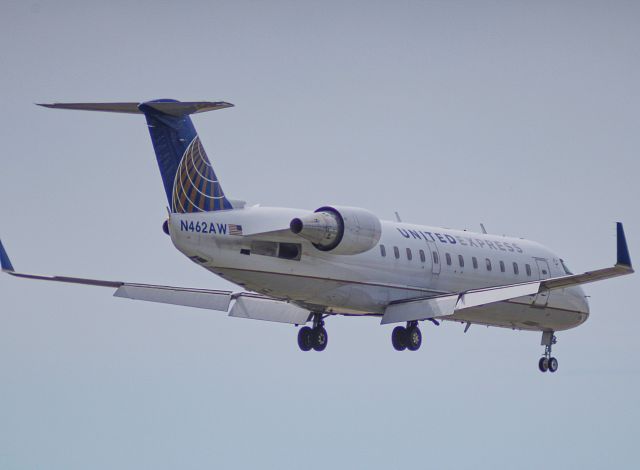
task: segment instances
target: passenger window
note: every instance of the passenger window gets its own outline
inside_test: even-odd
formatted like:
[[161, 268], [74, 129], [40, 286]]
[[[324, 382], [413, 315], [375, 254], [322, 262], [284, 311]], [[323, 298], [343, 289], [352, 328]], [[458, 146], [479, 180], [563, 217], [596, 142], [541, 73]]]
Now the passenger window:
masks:
[[504, 273], [505, 271], [505, 263], [502, 261], [499, 262], [500, 267], [500, 271]]
[[478, 262], [476, 257], [472, 257], [472, 261], [473, 267], [474, 269], [478, 269]]
[[432, 253], [433, 259], [434, 264], [438, 264], [439, 263], [439, 259], [437, 251]]
[[446, 262], [449, 267], [452, 263], [451, 255], [448, 253], [446, 253]]
[[386, 250], [385, 246], [381, 244], [380, 247], [380, 252], [382, 257], [386, 257]]
[[527, 276], [531, 276], [531, 268], [529, 264], [526, 264], [525, 267], [526, 268], [526, 272]]
[[423, 262], [423, 264], [426, 260], [425, 254], [423, 250], [419, 250], [419, 254], [421, 262]]
[[396, 246], [394, 246], [394, 255], [396, 259], [399, 259], [400, 255], [399, 252], [399, 248]]
[[515, 262], [513, 262], [513, 270], [515, 275], [518, 275], [519, 273], [519, 268], [517, 263]]
[[410, 262], [412, 259], [412, 252], [410, 248], [406, 248], [406, 252], [407, 258]]
[[486, 259], [486, 267], [487, 271], [491, 271], [492, 269], [491, 260], [487, 258]]
[[462, 267], [464, 267], [464, 259], [462, 255], [458, 255], [459, 266]]

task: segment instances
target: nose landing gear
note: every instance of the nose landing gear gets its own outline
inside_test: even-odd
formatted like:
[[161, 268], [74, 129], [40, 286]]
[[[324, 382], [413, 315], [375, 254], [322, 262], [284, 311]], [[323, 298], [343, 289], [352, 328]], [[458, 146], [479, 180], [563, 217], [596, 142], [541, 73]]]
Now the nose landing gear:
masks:
[[313, 313], [313, 328], [305, 326], [300, 329], [298, 335], [298, 342], [299, 348], [303, 351], [309, 351], [312, 349], [316, 351], [322, 351], [326, 349], [328, 342], [328, 335], [324, 326], [323, 313]]
[[539, 361], [538, 365], [540, 372], [556, 372], [558, 368], [558, 362], [556, 358], [551, 356], [552, 351], [552, 347], [557, 341], [553, 331], [544, 331], [542, 335], [541, 345], [545, 345], [545, 350], [544, 355]]
[[392, 333], [392, 345], [398, 352], [407, 349], [414, 352], [420, 348], [422, 341], [422, 337], [421, 332], [416, 321], [411, 322], [408, 322], [406, 327], [399, 326], [395, 328]]

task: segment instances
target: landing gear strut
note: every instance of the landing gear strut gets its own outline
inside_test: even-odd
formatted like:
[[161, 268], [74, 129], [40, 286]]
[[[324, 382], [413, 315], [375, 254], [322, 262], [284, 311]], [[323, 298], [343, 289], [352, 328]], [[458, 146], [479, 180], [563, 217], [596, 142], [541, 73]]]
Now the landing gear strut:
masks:
[[422, 341], [422, 337], [421, 332], [416, 321], [411, 322], [408, 322], [406, 327], [399, 326], [395, 328], [392, 333], [392, 345], [398, 352], [407, 349], [414, 352], [420, 348]]
[[541, 372], [546, 372], [547, 370], [552, 373], [557, 371], [558, 367], [558, 362], [556, 358], [551, 356], [552, 351], [552, 347], [557, 341], [553, 331], [545, 331], [542, 335], [541, 345], [545, 346], [545, 351], [543, 357], [539, 359], [538, 367]]
[[326, 347], [328, 343], [328, 335], [324, 326], [323, 313], [313, 313], [313, 328], [305, 326], [300, 329], [298, 335], [298, 345], [302, 351], [309, 351], [312, 349], [316, 351], [323, 351]]

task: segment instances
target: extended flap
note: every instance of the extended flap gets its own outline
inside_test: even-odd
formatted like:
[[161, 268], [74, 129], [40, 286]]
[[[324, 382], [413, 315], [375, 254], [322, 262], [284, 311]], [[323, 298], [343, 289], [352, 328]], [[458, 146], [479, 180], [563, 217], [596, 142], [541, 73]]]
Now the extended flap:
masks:
[[426, 299], [408, 301], [406, 302], [391, 304], [386, 308], [382, 319], [381, 324], [421, 320], [446, 316], [453, 314], [458, 300], [458, 294]]
[[274, 300], [249, 296], [239, 296], [228, 315], [233, 317], [284, 323], [295, 324], [304, 324], [309, 320], [310, 312], [295, 305], [278, 300]]
[[225, 291], [215, 291], [183, 288], [179, 288], [125, 284], [118, 288], [113, 296], [140, 300], [177, 305], [222, 311], [227, 312], [231, 299], [231, 292]]

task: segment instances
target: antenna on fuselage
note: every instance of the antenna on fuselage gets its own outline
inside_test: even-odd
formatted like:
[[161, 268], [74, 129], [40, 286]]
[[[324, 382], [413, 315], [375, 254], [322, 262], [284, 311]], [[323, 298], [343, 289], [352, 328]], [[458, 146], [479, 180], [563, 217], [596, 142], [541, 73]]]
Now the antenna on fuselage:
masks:
[[395, 210], [395, 215], [397, 222], [402, 222], [401, 218], [398, 212], [396, 211]]
[[487, 229], [486, 231], [485, 227], [483, 223], [480, 223], [480, 226], [483, 234], [487, 234]]

